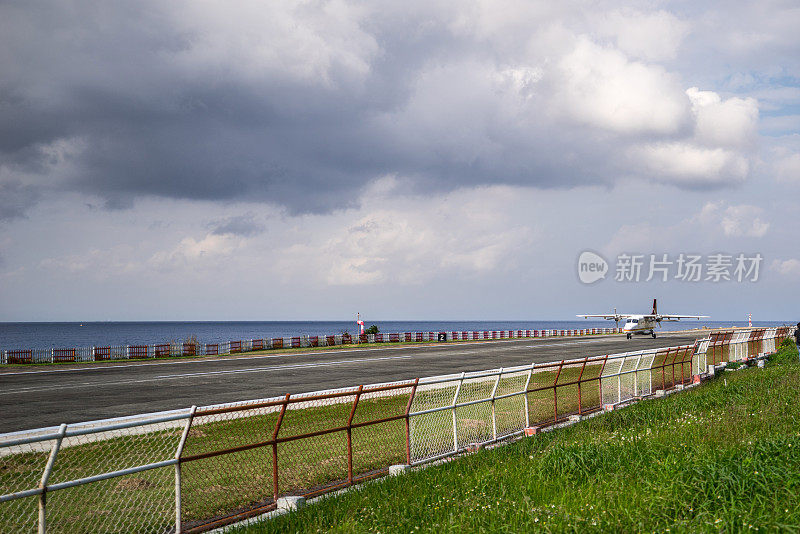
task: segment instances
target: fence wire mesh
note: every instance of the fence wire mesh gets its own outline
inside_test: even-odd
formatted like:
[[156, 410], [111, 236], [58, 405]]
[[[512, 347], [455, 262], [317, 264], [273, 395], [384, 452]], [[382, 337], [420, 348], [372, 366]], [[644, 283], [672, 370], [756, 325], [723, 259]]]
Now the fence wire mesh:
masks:
[[[38, 486], [45, 468], [54, 440], [48, 440], [40, 442], [26, 444], [5, 448], [0, 448], [0, 493], [11, 494], [31, 489]], [[0, 503], [0, 532], [37, 532], [38, 504], [38, 495], [18, 499]]]
[[281, 408], [280, 399], [271, 399], [264, 402], [238, 403], [222, 408], [199, 409], [192, 420], [183, 451], [181, 469], [181, 490], [182, 496], [181, 519], [189, 525], [198, 524], [208, 519], [221, 517], [240, 510], [244, 504], [253, 506], [266, 504], [267, 497], [272, 497], [273, 477], [272, 448], [254, 446], [272, 439]]
[[[174, 472], [172, 468], [163, 467], [48, 493], [47, 506], [51, 532], [106, 532], [110, 533], [141, 532], [162, 533], [175, 523]], [[48, 484], [56, 484], [173, 459], [183, 429], [172, 424], [139, 425], [134, 433], [124, 429], [64, 438]]]
[[[452, 380], [441, 380], [434, 383], [421, 379], [411, 406], [411, 411], [420, 414], [410, 419], [410, 425], [411, 433], [410, 438], [412, 461], [419, 461], [437, 457], [452, 451], [457, 447], [457, 437], [454, 437], [454, 424], [456, 396], [459, 392], [461, 379], [454, 376]], [[442, 407], [452, 407], [446, 410]]]

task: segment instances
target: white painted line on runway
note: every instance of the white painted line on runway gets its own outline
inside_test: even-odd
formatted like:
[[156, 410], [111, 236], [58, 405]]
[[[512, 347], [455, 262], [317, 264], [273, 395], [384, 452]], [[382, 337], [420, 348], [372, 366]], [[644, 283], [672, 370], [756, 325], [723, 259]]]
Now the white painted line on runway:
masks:
[[[495, 340], [476, 340], [475, 345], [470, 341], [451, 343], [439, 345], [414, 345], [374, 347], [359, 349], [350, 349], [271, 354], [211, 359], [204, 357], [199, 359], [157, 362], [145, 361], [126, 364], [113, 364], [75, 368], [33, 370], [4, 372], [0, 373], [0, 377], [21, 375], [91, 371], [103, 371], [127, 368], [144, 368], [157, 366], [211, 363], [228, 363], [240, 361], [281, 358], [303, 356], [339, 354], [348, 354], [392, 350], [403, 350], [444, 349], [467, 345], [476, 349], [485, 348], [487, 344], [511, 343], [520, 343], [520, 338], [515, 339]], [[592, 343], [613, 341], [613, 339], [597, 339], [561, 344]], [[527, 348], [534, 348], [538, 346], [553, 346], [559, 344], [541, 344], [526, 345]]]
[[418, 348], [419, 347], [388, 347], [364, 349], [335, 350], [292, 353], [271, 354], [252, 356], [235, 357], [212, 359], [205, 357], [198, 359], [156, 362], [152, 361], [141, 361], [137, 363], [123, 364], [112, 364], [77, 368], [49, 369], [13, 372], [0, 373], [0, 378], [7, 376], [88, 371], [102, 371], [129, 368], [142, 368], [171, 365], [213, 363], [224, 363], [240, 361], [316, 355], [341, 354], [367, 352], [378, 350], [396, 350]]
[[[150, 367], [172, 365], [194, 365], [206, 363], [221, 363], [232, 364], [238, 361], [261, 360], [306, 356], [340, 354], [354, 354], [370, 352], [393, 350], [420, 350], [431, 349], [442, 350], [460, 347], [469, 348], [474, 350], [449, 353], [455, 355], [461, 355], [473, 353], [477, 350], [492, 351], [491, 345], [514, 343], [520, 343], [520, 338], [499, 340], [478, 340], [473, 344], [472, 340], [438, 345], [414, 345], [371, 347], [372, 348], [333, 350], [259, 355], [212, 359], [205, 357], [199, 359], [157, 362], [145, 361], [127, 364], [115, 364], [75, 368], [53, 369], [22, 371], [0, 372], [0, 379], [7, 376], [12, 376], [93, 371], [104, 371], [131, 368], [146, 369]], [[529, 349], [533, 348], [605, 343], [619, 341], [619, 337], [601, 337], [578, 341], [569, 341], [550, 343], [543, 342], [513, 347], [515, 349]], [[509, 350], [504, 345], [501, 350]], [[359, 361], [369, 361], [367, 358]]]
[[[101, 371], [125, 368], [143, 368], [168, 365], [177, 365], [211, 363], [229, 363], [240, 361], [320, 355], [343, 354], [353, 354], [378, 351], [397, 350], [444, 349], [449, 345], [406, 345], [402, 346], [392, 346], [374, 347], [359, 349], [348, 349], [304, 352], [272, 354], [245, 356], [221, 357], [214, 359], [210, 357], [159, 362], [143, 360], [136, 363], [124, 364], [109, 364], [101, 366], [94, 366], [77, 368], [49, 369], [24, 371], [0, 372], [0, 377], [20, 375], [90, 371]], [[517, 341], [513, 340], [477, 340], [495, 343]], [[461, 343], [450, 344], [449, 347], [469, 343], [465, 341]]]
[[[201, 372], [162, 375], [151, 378], [98, 383], [94, 382], [87, 382], [79, 384], [65, 385], [59, 385], [58, 390], [88, 387], [124, 385], [192, 377], [222, 375], [242, 373], [270, 372], [312, 367], [324, 367], [378, 361], [409, 359], [413, 357], [412, 355], [362, 359], [340, 360], [328, 362], [314, 362], [298, 364], [291, 364], [241, 369]], [[54, 386], [24, 387], [0, 391], [0, 395], [26, 393], [52, 390]]]

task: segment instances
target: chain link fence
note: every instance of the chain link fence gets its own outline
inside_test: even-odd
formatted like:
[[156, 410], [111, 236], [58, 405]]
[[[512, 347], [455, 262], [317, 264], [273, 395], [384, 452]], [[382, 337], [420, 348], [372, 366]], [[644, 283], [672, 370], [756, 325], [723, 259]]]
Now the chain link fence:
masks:
[[0, 532], [200, 532], [274, 509], [279, 495], [313, 496], [386, 474], [393, 464], [418, 465], [522, 434], [527, 429], [562, 423], [572, 417], [590, 414], [612, 405], [688, 384], [708, 366], [774, 352], [777, 341], [792, 334], [789, 327], [716, 333], [691, 345], [426, 378], [279, 397], [0, 435]]

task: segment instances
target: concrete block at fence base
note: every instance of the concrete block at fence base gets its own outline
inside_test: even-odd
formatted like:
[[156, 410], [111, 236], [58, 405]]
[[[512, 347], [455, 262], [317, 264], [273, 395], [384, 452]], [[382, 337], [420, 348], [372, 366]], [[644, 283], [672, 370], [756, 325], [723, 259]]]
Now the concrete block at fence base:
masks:
[[524, 435], [527, 437], [532, 437], [541, 432], [540, 428], [538, 427], [526, 427], [524, 430]]
[[707, 372], [708, 376], [712, 377], [715, 376], [715, 369], [716, 369], [714, 365], [708, 365], [707, 368]]
[[684, 389], [684, 385], [682, 384], [677, 384], [674, 386], [675, 390], [682, 390]]
[[407, 464], [396, 464], [389, 467], [389, 475], [394, 476], [399, 475], [410, 471], [411, 466]]
[[300, 509], [304, 507], [306, 503], [305, 498], [300, 496], [287, 496], [278, 498], [277, 503], [277, 509], [279, 510], [292, 511]]
[[467, 446], [467, 451], [471, 453], [474, 453], [479, 451], [484, 448], [484, 444], [480, 443], [472, 443]]
[[656, 390], [655, 394], [653, 395], [656, 397], [663, 397], [667, 394], [665, 390]]
[[579, 421], [583, 420], [583, 416], [578, 414], [573, 414], [575, 415], [570, 415], [568, 419], [569, 419], [570, 422], [581, 422]]
[[757, 366], [759, 368], [764, 368], [765, 366], [765, 360], [761, 359], [759, 361], [758, 359]]

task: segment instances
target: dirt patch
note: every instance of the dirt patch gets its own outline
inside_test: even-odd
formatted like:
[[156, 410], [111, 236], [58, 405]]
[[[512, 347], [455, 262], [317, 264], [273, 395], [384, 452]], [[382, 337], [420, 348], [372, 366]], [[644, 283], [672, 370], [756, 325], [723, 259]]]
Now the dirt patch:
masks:
[[462, 419], [459, 421], [459, 425], [466, 428], [470, 428], [474, 429], [489, 426], [490, 422], [480, 419]]
[[198, 428], [191, 428], [188, 434], [188, 437], [193, 438], [199, 438], [204, 437], [207, 435], [202, 429]]

